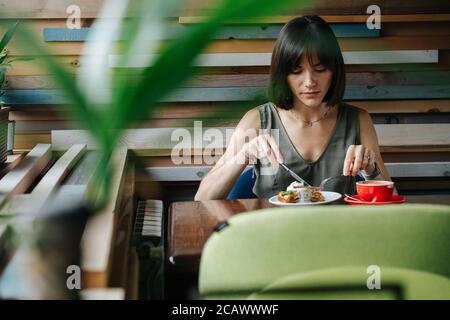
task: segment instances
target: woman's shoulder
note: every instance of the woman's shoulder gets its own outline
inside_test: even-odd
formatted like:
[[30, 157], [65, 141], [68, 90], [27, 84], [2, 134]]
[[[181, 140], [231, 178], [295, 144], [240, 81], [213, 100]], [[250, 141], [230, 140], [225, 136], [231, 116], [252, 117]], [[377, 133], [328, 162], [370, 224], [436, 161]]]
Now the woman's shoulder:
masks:
[[347, 108], [346, 109], [351, 111], [360, 113], [361, 112], [366, 112], [366, 110], [357, 106], [350, 104], [346, 102], [342, 101], [341, 104], [343, 108]]
[[260, 113], [259, 106], [257, 106], [247, 111], [238, 123], [237, 128], [246, 129], [255, 128], [255, 129], [259, 128], [260, 124]]
[[345, 109], [346, 109], [348, 113], [352, 114], [356, 117], [359, 117], [360, 120], [367, 119], [365, 118], [370, 117], [370, 115], [366, 110], [362, 108], [345, 102], [341, 102], [341, 106]]
[[262, 118], [263, 120], [267, 117], [266, 113], [270, 112], [271, 102], [266, 102], [268, 103], [261, 104], [247, 111], [240, 121], [238, 125], [238, 127], [243, 128], [260, 128]]
[[354, 117], [359, 120], [359, 124], [360, 130], [365, 131], [365, 129], [374, 127], [373, 126], [373, 122], [369, 112], [363, 108], [353, 105], [346, 103], [342, 103], [346, 109], [351, 111], [350, 112], [354, 113]]

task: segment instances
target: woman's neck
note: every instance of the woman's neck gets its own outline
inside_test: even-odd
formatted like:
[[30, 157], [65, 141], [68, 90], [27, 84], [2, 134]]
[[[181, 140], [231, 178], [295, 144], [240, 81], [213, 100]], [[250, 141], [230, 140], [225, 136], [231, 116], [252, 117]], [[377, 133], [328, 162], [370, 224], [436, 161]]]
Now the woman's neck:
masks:
[[326, 111], [329, 107], [327, 106], [325, 102], [323, 102], [319, 105], [314, 107], [307, 106], [302, 103], [299, 101], [295, 101], [293, 105], [293, 107], [292, 111], [293, 111], [297, 114], [302, 116], [305, 120], [313, 120], [318, 118], [322, 116]]

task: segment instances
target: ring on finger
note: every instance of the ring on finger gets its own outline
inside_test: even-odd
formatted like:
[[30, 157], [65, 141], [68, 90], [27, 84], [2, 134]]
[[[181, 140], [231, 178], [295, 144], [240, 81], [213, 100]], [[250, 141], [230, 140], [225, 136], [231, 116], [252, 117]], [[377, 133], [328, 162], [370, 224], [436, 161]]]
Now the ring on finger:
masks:
[[370, 153], [370, 152], [367, 148], [364, 153], [364, 158], [368, 161], [370, 161], [371, 158]]

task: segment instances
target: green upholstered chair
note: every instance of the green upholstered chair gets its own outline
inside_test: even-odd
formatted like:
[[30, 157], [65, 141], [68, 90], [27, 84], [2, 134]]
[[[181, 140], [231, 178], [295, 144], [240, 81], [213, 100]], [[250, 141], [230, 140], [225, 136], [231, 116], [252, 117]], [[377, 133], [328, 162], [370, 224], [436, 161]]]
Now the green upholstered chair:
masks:
[[[439, 279], [448, 279], [450, 275], [450, 206], [405, 204], [386, 206], [329, 206], [282, 208], [269, 209], [240, 214], [230, 218], [228, 226], [213, 234], [207, 242], [202, 253], [199, 277], [199, 291], [203, 298], [231, 299], [260, 298], [277, 288], [278, 292], [293, 283], [302, 288], [309, 288], [301, 284], [314, 280], [319, 286], [334, 274], [337, 278], [337, 286], [327, 286], [334, 292], [324, 291], [323, 295], [298, 294], [296, 298], [359, 297], [374, 297], [371, 293], [343, 295], [349, 286], [355, 289], [355, 280], [359, 289], [366, 288], [366, 280], [370, 275], [365, 272], [369, 265], [380, 266], [382, 290], [375, 297], [386, 298], [413, 298], [425, 296], [409, 288], [421, 288], [421, 283], [438, 283]], [[441, 294], [447, 284], [442, 280], [442, 285], [434, 291], [429, 290], [429, 297], [446, 297]], [[389, 291], [383, 289], [383, 276], [386, 281], [386, 288], [395, 288]], [[359, 271], [349, 278], [354, 269]]]
[[261, 290], [250, 295], [248, 299], [262, 300], [295, 299], [405, 299], [409, 300], [414, 299], [420, 300], [427, 299], [450, 299], [450, 279], [446, 277], [432, 273], [401, 268], [381, 267], [380, 287], [368, 290], [367, 282], [370, 274], [365, 266], [361, 267], [340, 267], [296, 274], [284, 277], [272, 283]]

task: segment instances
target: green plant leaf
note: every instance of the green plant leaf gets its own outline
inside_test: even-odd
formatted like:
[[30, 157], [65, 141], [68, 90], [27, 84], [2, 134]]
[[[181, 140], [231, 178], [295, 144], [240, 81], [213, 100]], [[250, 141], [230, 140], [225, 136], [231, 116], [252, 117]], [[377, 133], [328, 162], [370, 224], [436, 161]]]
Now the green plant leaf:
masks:
[[79, 89], [76, 83], [74, 75], [71, 74], [60, 65], [44, 48], [29, 29], [23, 23], [22, 27], [17, 30], [17, 34], [20, 44], [26, 48], [28, 53], [32, 56], [38, 56], [45, 65], [61, 87], [71, 104], [69, 111], [74, 117], [81, 121], [84, 125], [91, 133], [94, 139], [97, 139], [100, 145], [106, 145], [110, 144], [108, 137], [108, 132], [101, 127], [101, 114], [95, 109], [89, 106], [84, 95]]
[[267, 14], [273, 15], [279, 9], [295, 3], [296, 8], [310, 1], [282, 0], [278, 1], [268, 0], [227, 0], [208, 21], [193, 27], [167, 46], [163, 52], [156, 60], [152, 66], [145, 69], [141, 81], [134, 87], [130, 86], [123, 91], [123, 95], [117, 98], [111, 115], [116, 118], [111, 120], [116, 128], [129, 128], [148, 113], [151, 108], [155, 106], [157, 102], [193, 74], [195, 70], [191, 65], [197, 55], [205, 48], [211, 37], [220, 27], [221, 23], [234, 19], [246, 19]]
[[5, 80], [5, 68], [0, 68], [0, 90]]
[[16, 57], [14, 58], [13, 58], [9, 60], [8, 61], [9, 64], [13, 63], [11, 62], [20, 61], [31, 61], [35, 59], [31, 57]]
[[10, 41], [16, 30], [19, 23], [19, 21], [16, 21], [7, 31], [4, 35], [0, 42], [0, 51], [4, 51], [3, 50]]
[[[128, 70], [113, 73], [116, 78], [121, 73], [122, 79], [115, 78], [113, 83], [119, 85], [114, 92], [110, 110], [100, 110], [90, 104], [84, 92], [80, 89], [72, 75], [65, 70], [44, 48], [34, 34], [24, 27], [17, 30], [20, 42], [27, 48], [27, 54], [39, 56], [64, 91], [72, 105], [70, 109], [75, 116], [82, 122], [99, 144], [103, 166], [96, 172], [97, 192], [101, 199], [105, 199], [104, 194], [108, 193], [111, 170], [108, 164], [119, 137], [122, 133], [121, 129], [132, 127], [135, 123], [149, 114], [160, 100], [193, 74], [197, 69], [191, 66], [197, 56], [207, 45], [214, 34], [226, 20], [245, 19], [266, 15], [275, 15], [279, 9], [295, 4], [296, 8], [310, 1], [304, 0], [226, 0], [206, 22], [186, 29], [180, 37], [169, 43], [153, 63], [151, 67], [145, 68], [139, 82], [127, 81]], [[142, 17], [138, 16], [132, 25], [131, 32], [125, 39], [130, 39], [128, 43], [131, 44], [135, 38], [134, 30], [139, 27]], [[125, 50], [125, 62], [130, 62], [134, 57]], [[5, 44], [8, 42], [15, 30], [13, 30]]]
[[5, 50], [6, 51], [2, 51], [0, 54], [0, 63], [1, 65], [8, 56], [9, 52]]

